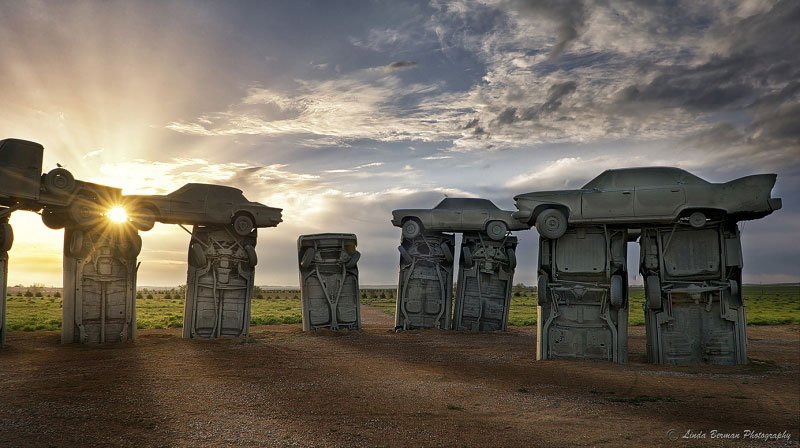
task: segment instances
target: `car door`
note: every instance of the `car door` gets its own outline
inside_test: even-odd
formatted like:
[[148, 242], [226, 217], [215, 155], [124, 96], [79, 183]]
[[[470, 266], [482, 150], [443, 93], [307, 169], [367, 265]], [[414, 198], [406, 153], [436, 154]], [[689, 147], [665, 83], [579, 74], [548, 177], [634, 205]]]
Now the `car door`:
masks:
[[436, 209], [431, 213], [432, 217], [433, 227], [437, 229], [448, 230], [457, 229], [461, 227], [462, 219], [462, 209]]
[[483, 230], [489, 218], [489, 211], [484, 209], [464, 209], [462, 213], [461, 224], [463, 229], [468, 230]]
[[680, 208], [686, 201], [685, 189], [683, 185], [650, 186], [636, 187], [634, 195], [635, 197], [634, 212], [636, 217], [675, 216]]
[[178, 193], [170, 197], [170, 214], [175, 218], [198, 220], [203, 218], [206, 213], [206, 203], [208, 192], [208, 186], [204, 185], [196, 185], [191, 188]]
[[623, 218], [634, 216], [634, 189], [629, 187], [607, 187], [605, 188], [595, 188], [583, 191], [581, 210], [584, 219]]

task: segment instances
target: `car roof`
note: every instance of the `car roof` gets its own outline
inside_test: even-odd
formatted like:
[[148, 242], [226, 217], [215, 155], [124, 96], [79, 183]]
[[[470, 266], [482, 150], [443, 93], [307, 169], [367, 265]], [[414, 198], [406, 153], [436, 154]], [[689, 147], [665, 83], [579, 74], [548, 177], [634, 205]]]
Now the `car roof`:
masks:
[[171, 193], [170, 194], [192, 190], [197, 189], [208, 188], [216, 190], [219, 192], [236, 193], [243, 194], [242, 190], [234, 187], [220, 185], [200, 183], [188, 183]]
[[489, 200], [480, 198], [446, 198], [434, 207], [437, 209], [497, 209], [499, 208]]
[[708, 182], [680, 168], [674, 167], [665, 167], [641, 167], [614, 169], [610, 169], [605, 171], [586, 184], [583, 189], [598, 187], [632, 187], [642, 185], [661, 185], [684, 184], [708, 184]]

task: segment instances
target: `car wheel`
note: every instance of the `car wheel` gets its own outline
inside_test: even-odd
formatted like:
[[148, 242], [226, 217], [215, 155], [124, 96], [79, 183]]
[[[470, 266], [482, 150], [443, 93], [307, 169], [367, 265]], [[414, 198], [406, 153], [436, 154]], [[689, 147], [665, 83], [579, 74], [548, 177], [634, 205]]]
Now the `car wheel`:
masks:
[[69, 242], [67, 247], [67, 251], [66, 255], [73, 258], [82, 258], [83, 254], [84, 233], [80, 230], [76, 230], [70, 233]]
[[694, 228], [701, 228], [705, 226], [707, 218], [703, 212], [696, 211], [690, 214], [688, 220], [690, 225]]
[[48, 209], [44, 209], [41, 214], [43, 223], [49, 228], [57, 230], [63, 228], [67, 225], [68, 221], [64, 213], [60, 211], [56, 211]]
[[154, 226], [156, 221], [156, 214], [152, 208], [148, 207], [145, 207], [139, 210], [131, 217], [131, 221], [135, 228], [141, 231], [147, 231], [151, 230]]
[[131, 258], [135, 259], [141, 251], [142, 247], [142, 239], [138, 234], [132, 233], [127, 235], [123, 236], [124, 240], [123, 239], [124, 244], [120, 244], [118, 247], [118, 252], [120, 257], [127, 258]]
[[466, 268], [471, 268], [473, 265], [474, 261], [472, 255], [471, 249], [467, 246], [462, 247], [463, 265]]
[[101, 216], [96, 205], [90, 201], [78, 198], [74, 200], [69, 209], [69, 217], [75, 224], [81, 227], [87, 227], [98, 222]]
[[736, 280], [729, 280], [729, 284], [730, 292], [732, 298], [736, 304], [741, 305], [743, 304], [743, 301], [740, 289], [739, 284]]
[[508, 258], [510, 270], [514, 270], [516, 268], [517, 264], [517, 260], [516, 256], [515, 251], [514, 249], [509, 248], [506, 253]]
[[653, 310], [661, 309], [663, 305], [662, 302], [662, 294], [660, 281], [658, 275], [651, 275], [646, 278], [646, 298], [648, 307]]
[[350, 255], [350, 259], [346, 262], [345, 267], [347, 270], [356, 268], [361, 255], [360, 252], [356, 251], [351, 254]]
[[190, 248], [189, 264], [196, 268], [201, 268], [207, 266], [208, 260], [203, 247], [198, 243], [192, 243]]
[[235, 232], [240, 236], [246, 236], [250, 235], [255, 227], [253, 220], [250, 216], [244, 214], [240, 214], [235, 217], [232, 223]]
[[549, 303], [548, 294], [548, 280], [547, 275], [543, 274], [538, 275], [537, 290], [537, 301], [538, 305], [543, 306], [547, 305]]
[[440, 246], [441, 251], [445, 260], [448, 264], [452, 263], [454, 259], [453, 252], [448, 243], [442, 243]]
[[621, 275], [614, 275], [611, 277], [610, 292], [610, 298], [611, 306], [617, 309], [620, 309], [624, 307], [624, 284], [623, 279]]
[[538, 215], [535, 226], [540, 235], [548, 239], [557, 239], [564, 235], [567, 229], [567, 219], [563, 212], [557, 209], [551, 208], [545, 210]]
[[405, 264], [409, 264], [413, 262], [413, 258], [405, 247], [401, 245], [402, 246], [398, 246], [398, 249], [400, 253], [401, 257], [401, 261], [407, 263]]
[[66, 194], [70, 193], [75, 189], [76, 183], [73, 175], [67, 170], [63, 168], [56, 168], [46, 173], [44, 181], [46, 190], [51, 193], [56, 194]]
[[402, 228], [402, 236], [407, 239], [412, 239], [420, 235], [422, 231], [422, 225], [417, 220], [413, 219], [408, 219], [403, 223]]
[[502, 240], [506, 235], [508, 231], [507, 225], [501, 221], [492, 221], [487, 224], [486, 231], [487, 235], [493, 240]]
[[300, 263], [301, 268], [307, 268], [313, 263], [315, 255], [315, 250], [312, 248], [307, 248], [304, 253], [302, 257]]
[[244, 250], [246, 254], [248, 262], [249, 268], [253, 268], [257, 265], [258, 261], [257, 254], [253, 246], [248, 244], [244, 246]]
[[11, 248], [13, 244], [14, 235], [13, 234], [13, 229], [9, 223], [0, 223], [0, 252], [8, 252]]

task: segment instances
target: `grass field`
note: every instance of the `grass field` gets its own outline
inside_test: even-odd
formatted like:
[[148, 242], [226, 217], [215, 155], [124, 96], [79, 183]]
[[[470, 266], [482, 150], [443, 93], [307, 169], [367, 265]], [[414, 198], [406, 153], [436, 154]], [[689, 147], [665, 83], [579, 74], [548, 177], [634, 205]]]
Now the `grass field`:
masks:
[[[749, 285], [744, 287], [744, 294], [747, 306], [748, 324], [757, 325], [800, 323], [800, 287], [788, 285]], [[61, 299], [56, 297], [34, 297], [14, 296], [8, 297], [7, 310], [8, 329], [17, 331], [58, 330], [61, 325]], [[137, 327], [141, 329], [158, 328], [182, 328], [184, 303], [183, 299], [161, 294], [154, 295], [137, 299]], [[266, 325], [301, 322], [300, 299], [295, 291], [268, 295], [252, 300], [251, 325]], [[513, 326], [533, 326], [536, 322], [536, 293], [529, 290], [513, 293], [508, 323]], [[383, 309], [387, 314], [394, 315], [396, 303], [393, 292], [364, 290], [362, 294], [361, 303]], [[629, 325], [643, 325], [644, 289], [635, 287], [630, 289]]]

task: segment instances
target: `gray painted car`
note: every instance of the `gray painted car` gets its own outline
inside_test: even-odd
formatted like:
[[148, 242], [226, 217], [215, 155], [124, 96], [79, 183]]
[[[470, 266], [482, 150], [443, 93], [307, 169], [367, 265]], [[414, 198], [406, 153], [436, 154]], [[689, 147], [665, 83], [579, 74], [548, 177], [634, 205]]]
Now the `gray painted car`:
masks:
[[123, 202], [134, 224], [141, 230], [150, 230], [156, 221], [175, 224], [210, 225], [233, 225], [234, 231], [241, 236], [249, 235], [254, 228], [277, 226], [282, 221], [280, 208], [275, 208], [247, 200], [241, 190], [232, 187], [198, 183], [188, 183], [179, 189], [166, 195], [133, 195], [124, 197]]
[[702, 228], [708, 220], [728, 219], [735, 221], [761, 218], [781, 208], [781, 198], [771, 198], [771, 192], [776, 180], [776, 174], [764, 174], [747, 176], [725, 183], [711, 183], [679, 168], [669, 167], [645, 167], [607, 170], [578, 190], [570, 190], [535, 192], [518, 195], [514, 199], [518, 211], [514, 213], [514, 218], [526, 224], [535, 225], [540, 234], [549, 239], [556, 239], [565, 233], [568, 224], [603, 223], [668, 223], [684, 221], [696, 228]]
[[489, 200], [476, 198], [445, 198], [432, 209], [400, 209], [392, 211], [393, 217], [391, 221], [393, 225], [402, 228], [403, 237], [411, 239], [426, 231], [458, 232], [469, 231], [485, 231], [488, 236], [495, 240], [502, 240], [509, 230], [526, 230], [530, 228], [529, 224], [513, 219], [511, 211], [505, 211], [500, 209]]

